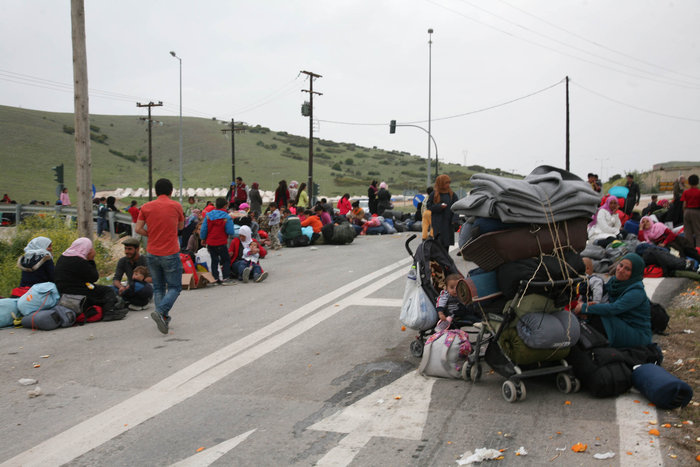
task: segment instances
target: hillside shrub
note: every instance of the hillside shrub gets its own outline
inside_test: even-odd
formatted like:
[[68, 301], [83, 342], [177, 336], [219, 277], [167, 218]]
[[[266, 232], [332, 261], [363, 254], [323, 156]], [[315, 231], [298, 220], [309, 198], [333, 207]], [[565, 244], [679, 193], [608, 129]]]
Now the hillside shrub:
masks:
[[339, 162], [335, 162], [337, 163], [333, 164], [332, 169], [338, 171], [342, 171], [342, 168]]
[[348, 165], [352, 165], [354, 164], [354, 160], [352, 158], [348, 158], [345, 160], [345, 164]]
[[331, 156], [321, 152], [319, 152], [314, 154], [314, 157], [322, 159], [329, 160], [331, 159]]
[[90, 126], [90, 130], [94, 132], [99, 133], [101, 129], [99, 128], [101, 127], [91, 124]]
[[[356, 158], [360, 158], [361, 159], [369, 157], [367, 154], [361, 153], [355, 153], [354, 157]], [[368, 149], [365, 150], [368, 151]]]
[[107, 141], [108, 137], [106, 134], [99, 134], [92, 132], [90, 134], [90, 139], [100, 144], [107, 144], [106, 139]]
[[73, 135], [74, 133], [74, 127], [66, 125], [63, 125], [63, 132], [68, 134]]

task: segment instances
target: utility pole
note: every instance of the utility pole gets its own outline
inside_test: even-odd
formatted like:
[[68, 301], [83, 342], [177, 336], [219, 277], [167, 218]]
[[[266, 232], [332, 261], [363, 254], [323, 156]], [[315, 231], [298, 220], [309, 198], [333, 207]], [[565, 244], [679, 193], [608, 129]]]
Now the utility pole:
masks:
[[[233, 117], [230, 124], [230, 128], [220, 130], [224, 133], [231, 131], [231, 163], [232, 171], [231, 180], [233, 184], [236, 180], [235, 161], [235, 139], [234, 135], [238, 132], [245, 132], [245, 128], [241, 127], [235, 128]], [[238, 123], [244, 123], [243, 121]]]
[[[151, 101], [147, 104], [143, 104], [137, 103], [137, 107], [148, 107], [148, 115], [147, 119], [148, 123], [148, 171], [149, 201], [153, 200], [152, 199], [152, 129], [151, 108], [157, 106], [163, 106], [162, 101], [159, 101], [157, 104]], [[140, 117], [141, 120], [146, 120], [144, 117]]]
[[570, 131], [569, 108], [569, 78], [570, 77], [566, 76], [566, 146], [565, 165], [565, 169], [570, 172]]
[[92, 227], [93, 221], [92, 210], [90, 134], [89, 127], [89, 105], [85, 24], [84, 0], [71, 0], [71, 19], [73, 58], [74, 96], [74, 112], [76, 172], [76, 178], [78, 233], [82, 237], [92, 238]]
[[307, 71], [300, 71], [309, 77], [309, 90], [301, 90], [304, 92], [308, 92], [310, 97], [309, 118], [309, 151], [308, 174], [308, 179], [307, 188], [309, 195], [309, 209], [313, 203], [314, 196], [313, 185], [313, 98], [314, 94], [322, 95], [322, 93], [313, 91], [313, 79], [322, 77], [322, 75]]

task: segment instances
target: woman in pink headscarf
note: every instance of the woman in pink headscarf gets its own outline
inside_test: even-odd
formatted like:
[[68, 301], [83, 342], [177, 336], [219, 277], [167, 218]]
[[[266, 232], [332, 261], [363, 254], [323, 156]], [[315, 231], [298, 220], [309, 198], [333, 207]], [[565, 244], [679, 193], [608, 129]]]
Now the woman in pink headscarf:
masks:
[[687, 238], [680, 232], [675, 233], [664, 224], [660, 222], [655, 222], [650, 216], [645, 216], [640, 220], [640, 224], [638, 236], [639, 241], [648, 243], [667, 248], [672, 248], [678, 251], [681, 257], [690, 257], [700, 262], [700, 255]]
[[605, 247], [620, 235], [621, 221], [616, 212], [619, 207], [618, 199], [611, 195], [598, 210], [588, 227], [588, 242]]
[[124, 304], [118, 301], [116, 294], [111, 287], [95, 284], [99, 278], [99, 274], [94, 259], [96, 252], [90, 239], [82, 237], [75, 240], [68, 249], [64, 251], [58, 260], [55, 267], [55, 282], [60, 294], [86, 295], [85, 309], [94, 306], [102, 307], [103, 317], [105, 321], [124, 318], [128, 310]]

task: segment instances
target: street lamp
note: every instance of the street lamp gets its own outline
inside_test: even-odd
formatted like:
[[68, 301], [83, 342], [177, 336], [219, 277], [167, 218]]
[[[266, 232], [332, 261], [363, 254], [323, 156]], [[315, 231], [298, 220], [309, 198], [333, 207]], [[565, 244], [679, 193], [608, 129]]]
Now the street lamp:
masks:
[[[433, 28], [428, 28], [429, 40], [429, 86], [428, 119], [428, 163], [427, 186], [430, 186], [430, 167], [431, 145], [431, 104], [432, 82], [432, 38]], [[437, 179], [438, 171], [437, 154], [436, 153], [435, 169], [436, 175], [435, 173]]]
[[182, 204], [183, 196], [182, 198], [183, 186], [183, 138], [182, 115], [182, 59], [176, 55], [175, 51], [170, 51], [170, 54], [179, 61], [179, 96], [180, 100], [179, 105], [179, 200]]

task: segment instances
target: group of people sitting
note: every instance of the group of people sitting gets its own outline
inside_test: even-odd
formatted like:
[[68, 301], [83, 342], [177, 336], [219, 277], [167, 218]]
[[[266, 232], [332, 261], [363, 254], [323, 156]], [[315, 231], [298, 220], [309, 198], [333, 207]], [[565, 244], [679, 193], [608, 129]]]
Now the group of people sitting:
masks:
[[[697, 279], [700, 272], [700, 193], [697, 174], [688, 177], [690, 187], [682, 193], [680, 200], [683, 204], [683, 226], [674, 228], [671, 222], [667, 224], [657, 219], [656, 212], [666, 207], [655, 199], [642, 211], [645, 215], [641, 217], [635, 212], [630, 216], [620, 210], [620, 200], [612, 196], [606, 197], [588, 227], [588, 247], [582, 252], [589, 284], [587, 297], [580, 301], [574, 311], [587, 318], [591, 325], [603, 333], [614, 347], [627, 347], [651, 344], [650, 303], [644, 290], [643, 279], [647, 273], [661, 261], [670, 261], [676, 255], [675, 262], [677, 269], [689, 271], [691, 275]], [[610, 279], [603, 285], [602, 278], [594, 273], [594, 260], [585, 256], [599, 247], [609, 250], [625, 245], [634, 247], [617, 261]], [[671, 248], [677, 255], [670, 253]]]
[[20, 297], [36, 284], [50, 282], [55, 284], [60, 295], [67, 294], [85, 296], [84, 308], [99, 307], [104, 321], [123, 319], [130, 310], [145, 309], [154, 294], [145, 258], [140, 255], [140, 244], [136, 238], [127, 238], [123, 243], [126, 255], [118, 261], [112, 286], [98, 285], [99, 273], [94, 260], [96, 253], [92, 240], [85, 237], [77, 238], [60, 256], [54, 264], [53, 245], [52, 240], [41, 235], [32, 239], [24, 249], [24, 253], [18, 260], [17, 265], [21, 272], [20, 285], [11, 292], [14, 297]]

